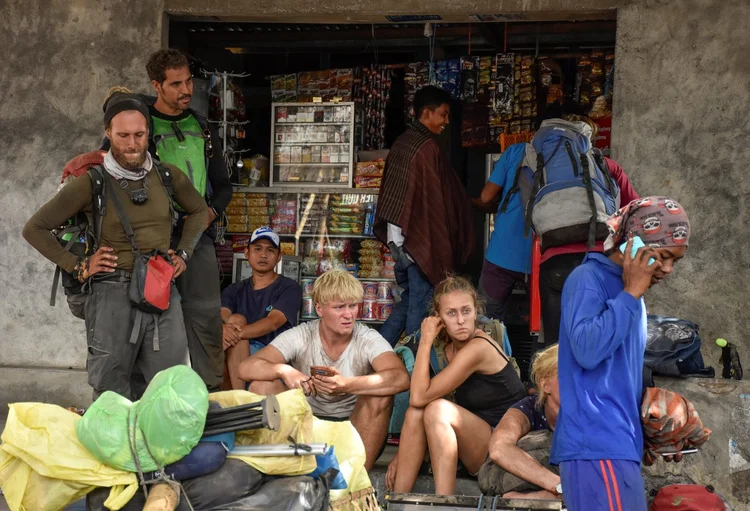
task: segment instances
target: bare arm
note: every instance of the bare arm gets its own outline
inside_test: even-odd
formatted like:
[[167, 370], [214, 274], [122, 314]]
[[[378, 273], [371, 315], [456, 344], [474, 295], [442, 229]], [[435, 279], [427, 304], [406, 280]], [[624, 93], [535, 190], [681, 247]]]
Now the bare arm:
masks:
[[433, 336], [424, 336], [424, 332], [420, 342], [411, 381], [410, 394], [410, 405], [421, 409], [431, 402], [447, 395], [460, 386], [470, 375], [474, 373], [485, 358], [483, 346], [478, 343], [471, 342], [458, 352], [448, 365], [433, 378], [429, 376], [430, 353]]
[[264, 348], [251, 357], [246, 359], [240, 364], [238, 373], [241, 378], [246, 381], [273, 381], [282, 377], [282, 373], [286, 371], [286, 368], [291, 368], [278, 349], [269, 345]]
[[281, 378], [288, 389], [304, 388], [306, 394], [309, 392], [301, 385], [310, 379], [310, 377], [293, 368], [287, 362], [282, 354], [276, 347], [269, 345], [264, 348], [252, 356], [244, 360], [239, 367], [238, 374], [241, 379], [247, 381], [273, 381]]
[[409, 376], [405, 367], [397, 355], [391, 351], [380, 355], [372, 361], [373, 368], [376, 372], [372, 374], [364, 376], [346, 378], [345, 389], [347, 394], [361, 395], [384, 396], [394, 395], [409, 389]]
[[496, 184], [488, 181], [485, 185], [480, 195], [480, 197], [472, 199], [472, 203], [475, 208], [488, 214], [493, 214], [497, 212], [501, 196], [502, 188]]
[[272, 310], [267, 317], [261, 319], [251, 324], [244, 325], [240, 334], [242, 339], [255, 339], [277, 330], [287, 322], [286, 316], [280, 310]]
[[494, 431], [490, 441], [489, 452], [492, 461], [509, 472], [524, 480], [534, 484], [546, 490], [553, 490], [560, 482], [560, 477], [541, 465], [531, 456], [517, 446], [518, 441], [530, 431], [529, 421], [524, 413], [516, 409], [511, 408], [505, 414]]

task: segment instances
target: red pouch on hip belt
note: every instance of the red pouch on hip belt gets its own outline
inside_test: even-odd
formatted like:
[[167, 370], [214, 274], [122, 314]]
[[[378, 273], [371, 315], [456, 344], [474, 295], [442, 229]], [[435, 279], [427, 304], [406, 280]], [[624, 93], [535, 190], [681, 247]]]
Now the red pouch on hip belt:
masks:
[[148, 313], [162, 312], [168, 309], [170, 301], [172, 281], [175, 269], [163, 253], [156, 251], [148, 255], [140, 255], [135, 258], [131, 280], [128, 293], [130, 301], [138, 308]]

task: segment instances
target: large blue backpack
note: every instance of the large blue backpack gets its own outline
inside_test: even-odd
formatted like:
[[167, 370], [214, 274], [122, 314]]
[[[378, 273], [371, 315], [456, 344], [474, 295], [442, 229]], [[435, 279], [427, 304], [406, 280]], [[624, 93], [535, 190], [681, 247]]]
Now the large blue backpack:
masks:
[[592, 248], [597, 240], [604, 240], [608, 234], [606, 219], [620, 208], [620, 190], [611, 175], [601, 152], [593, 147], [591, 141], [591, 127], [583, 122], [572, 122], [559, 119], [551, 119], [543, 122], [526, 150], [526, 154], [519, 166], [513, 185], [501, 207], [501, 212], [512, 194], [519, 193], [526, 210], [526, 227], [533, 230], [542, 243], [542, 249], [579, 242], [586, 242]]

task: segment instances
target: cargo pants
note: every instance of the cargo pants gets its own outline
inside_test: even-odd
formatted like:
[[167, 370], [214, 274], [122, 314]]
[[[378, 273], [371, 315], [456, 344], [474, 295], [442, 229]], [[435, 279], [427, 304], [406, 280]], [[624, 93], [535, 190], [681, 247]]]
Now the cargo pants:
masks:
[[221, 317], [220, 276], [215, 247], [210, 237], [204, 233], [196, 245], [192, 256], [187, 264], [187, 270], [175, 282], [182, 298], [182, 312], [192, 367], [200, 376], [210, 391], [217, 391], [223, 380], [224, 364], [223, 335], [223, 323]]
[[88, 382], [93, 389], [93, 400], [106, 391], [113, 391], [133, 401], [140, 398], [146, 385], [159, 371], [188, 362], [187, 341], [178, 291], [173, 284], [169, 309], [159, 314], [145, 313], [134, 307], [128, 297], [129, 281], [118, 277], [105, 280], [93, 280], [85, 306], [85, 322], [87, 334], [87, 362]]

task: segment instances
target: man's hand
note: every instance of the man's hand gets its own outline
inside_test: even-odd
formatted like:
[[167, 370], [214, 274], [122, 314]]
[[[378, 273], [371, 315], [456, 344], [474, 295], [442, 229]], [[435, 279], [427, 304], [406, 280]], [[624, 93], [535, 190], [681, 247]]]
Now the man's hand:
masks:
[[678, 463], [682, 461], [684, 456], [683, 454], [679, 453], [672, 456], [667, 456], [662, 458], [668, 463], [673, 462]]
[[317, 396], [317, 389], [311, 377], [297, 370], [290, 366], [284, 366], [281, 376], [281, 379], [288, 389], [302, 389], [306, 396]]
[[398, 451], [390, 463], [389, 463], [385, 477], [385, 483], [387, 491], [392, 491], [395, 485], [395, 481], [397, 472], [398, 456]]
[[176, 278], [183, 273], [186, 269], [186, 263], [181, 257], [176, 254], [174, 250], [171, 249], [167, 252], [170, 257], [172, 265], [175, 267], [174, 278]]
[[320, 393], [330, 395], [340, 395], [348, 393], [346, 386], [348, 379], [342, 375], [335, 367], [327, 367], [325, 368], [334, 375], [330, 376], [314, 375], [312, 378], [317, 392]]
[[[637, 299], [641, 298], [651, 286], [653, 275], [661, 266], [661, 262], [655, 259], [656, 253], [655, 249], [648, 247], [641, 247], [633, 258], [632, 251], [633, 238], [628, 241], [624, 254], [623, 273], [624, 290]], [[652, 257], [656, 260], [649, 266], [648, 262]]]
[[204, 231], [208, 229], [217, 217], [217, 215], [215, 211], [212, 207], [208, 207], [207, 221], [205, 225]]
[[223, 349], [225, 350], [236, 345], [236, 344], [242, 340], [241, 337], [242, 327], [238, 325], [232, 324], [224, 324], [223, 329]]
[[111, 273], [115, 271], [117, 267], [117, 262], [118, 257], [113, 253], [114, 249], [110, 247], [100, 247], [94, 255], [90, 257], [88, 267], [87, 277], [89, 277], [98, 273]]
[[424, 343], [432, 345], [433, 342], [437, 336], [444, 327], [442, 320], [436, 316], [429, 316], [424, 319], [421, 325], [421, 334], [420, 343]]

